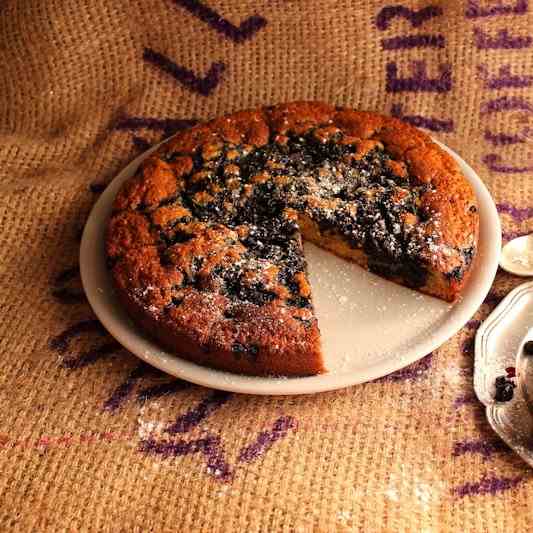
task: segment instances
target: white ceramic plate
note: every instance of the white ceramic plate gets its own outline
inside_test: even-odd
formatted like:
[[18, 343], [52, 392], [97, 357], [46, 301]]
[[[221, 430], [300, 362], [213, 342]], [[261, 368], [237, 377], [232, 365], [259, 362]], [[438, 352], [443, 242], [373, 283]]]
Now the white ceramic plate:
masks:
[[493, 200], [479, 177], [457, 154], [441, 144], [456, 160], [474, 188], [479, 202], [480, 226], [479, 250], [473, 266], [473, 272], [461, 298], [454, 306], [384, 280], [350, 263], [307, 243], [305, 247], [315, 308], [318, 319], [328, 373], [312, 377], [288, 378], [249, 377], [206, 368], [187, 361], [162, 349], [133, 324], [114, 296], [111, 279], [106, 268], [103, 243], [105, 226], [116, 194], [122, 183], [134, 173], [140, 163], [153, 149], [140, 156], [126, 167], [105, 190], [93, 208], [84, 230], [80, 253], [81, 278], [89, 303], [107, 330], [127, 349], [150, 364], [174, 376], [203, 386], [242, 393], [273, 395], [305, 394], [338, 389], [379, 378], [417, 361], [441, 345], [461, 328], [477, 310], [490, 288], [497, 269], [501, 245], [501, 232], [499, 219]]

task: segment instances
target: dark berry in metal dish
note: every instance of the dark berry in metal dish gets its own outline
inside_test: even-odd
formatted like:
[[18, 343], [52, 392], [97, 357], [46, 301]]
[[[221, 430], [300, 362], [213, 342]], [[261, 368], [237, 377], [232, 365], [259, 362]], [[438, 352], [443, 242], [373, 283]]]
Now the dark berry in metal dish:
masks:
[[533, 341], [527, 341], [524, 345], [523, 349], [525, 354], [529, 355], [533, 355]]
[[495, 400], [499, 402], [507, 402], [513, 399], [514, 393], [515, 384], [504, 376], [500, 376], [496, 378], [495, 383], [496, 392], [495, 393]]

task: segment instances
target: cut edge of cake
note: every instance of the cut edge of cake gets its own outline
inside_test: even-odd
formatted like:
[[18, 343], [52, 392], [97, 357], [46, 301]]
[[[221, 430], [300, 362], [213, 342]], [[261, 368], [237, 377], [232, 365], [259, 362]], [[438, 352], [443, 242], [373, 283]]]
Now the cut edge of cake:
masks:
[[[171, 312], [167, 316], [150, 303], [141, 289], [154, 282], [162, 281], [156, 300], [174, 272], [155, 257], [158, 253], [157, 240], [151, 233], [154, 228], [136, 219], [131, 205], [142, 205], [143, 199], [151, 196], [164, 198], [172, 188], [173, 175], [184, 176], [192, 170], [191, 155], [208, 137], [207, 132], [220, 130], [219, 135], [236, 138], [231, 132], [232, 127], [253, 139], [263, 136], [261, 120], [265, 120], [279, 135], [283, 135], [291, 123], [303, 131], [318, 124], [324, 116], [335, 117], [336, 123], [348, 135], [383, 143], [388, 150], [406, 162], [417, 178], [437, 185], [422, 200], [450, 223], [440, 231], [446, 232], [445, 248], [433, 250], [428, 246], [423, 283], [408, 271], [399, 275], [362, 248], [351, 248], [340, 234], [322, 231], [316, 221], [301, 211], [296, 213], [300, 233], [303, 238], [390, 280], [450, 302], [457, 299], [470, 273], [477, 246], [479, 221], [475, 196], [471, 186], [461, 173], [454, 160], [421, 131], [396, 119], [370, 113], [342, 109], [315, 102], [296, 102], [249, 112], [242, 112], [198, 126], [173, 138], [168, 145], [162, 147], [145, 162], [137, 174], [124, 185], [115, 202], [115, 215], [126, 212], [131, 220], [126, 221], [117, 236], [109, 224], [106, 239], [106, 253], [112, 260], [122, 254], [118, 263], [112, 269], [118, 296], [136, 323], [168, 349], [195, 363], [233, 372], [255, 375], [307, 376], [325, 372], [320, 343], [319, 325], [314, 314], [303, 336], [300, 329], [283, 325], [279, 313], [269, 316], [269, 307], [243, 306], [242, 317], [247, 329], [243, 338], [257, 339], [249, 345], [232, 342], [224, 343], [223, 332], [219, 332], [220, 342], [209, 342], [209, 327], [226, 306], [221, 295], [200, 293], [190, 296], [189, 327], [185, 322], [178, 328]], [[180, 167], [170, 173], [166, 164], [160, 164], [158, 158], [179, 146], [182, 137], [184, 155], [177, 157]], [[466, 231], [469, 235], [470, 253], [463, 245]], [[150, 255], [154, 256], [152, 265], [148, 265]]]

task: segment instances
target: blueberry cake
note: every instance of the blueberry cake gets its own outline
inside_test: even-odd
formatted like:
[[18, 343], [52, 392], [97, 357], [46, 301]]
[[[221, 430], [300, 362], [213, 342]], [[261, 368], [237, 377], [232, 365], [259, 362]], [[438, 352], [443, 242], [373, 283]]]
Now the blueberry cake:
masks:
[[314, 312], [301, 239], [306, 239], [385, 278], [450, 302], [457, 298], [465, 282], [477, 247], [478, 211], [474, 192], [452, 159], [423, 132], [396, 119], [315, 102], [298, 102], [231, 114], [179, 133], [146, 159], [136, 174], [123, 185], [115, 200], [106, 235], [106, 255], [119, 298], [135, 322], [168, 349], [199, 364], [244, 374], [302, 376], [324, 372], [319, 329]]

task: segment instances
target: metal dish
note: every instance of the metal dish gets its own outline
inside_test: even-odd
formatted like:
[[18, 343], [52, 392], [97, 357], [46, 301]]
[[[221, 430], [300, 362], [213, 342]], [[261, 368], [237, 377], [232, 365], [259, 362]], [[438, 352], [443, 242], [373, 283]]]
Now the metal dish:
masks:
[[[533, 356], [524, 354], [523, 346], [526, 342], [533, 339], [533, 282], [528, 282], [517, 287], [507, 295], [480, 327], [477, 333], [475, 343], [475, 361], [474, 386], [477, 397], [486, 407], [486, 416], [494, 431], [528, 464], [533, 467]], [[516, 373], [514, 395], [510, 401], [500, 402], [495, 400], [495, 382], [497, 377], [509, 375], [509, 368]]]

